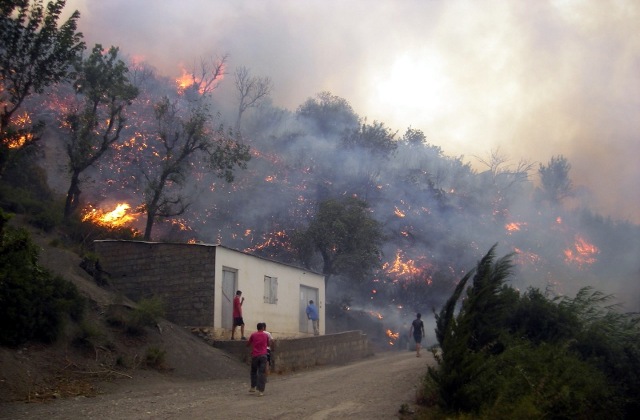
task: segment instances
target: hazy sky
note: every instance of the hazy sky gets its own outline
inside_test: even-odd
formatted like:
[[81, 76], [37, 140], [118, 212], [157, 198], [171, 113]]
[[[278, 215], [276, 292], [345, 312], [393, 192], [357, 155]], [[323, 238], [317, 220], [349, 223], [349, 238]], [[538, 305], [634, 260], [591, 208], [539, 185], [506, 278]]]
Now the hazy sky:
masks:
[[430, 0], [67, 0], [67, 11], [78, 9], [81, 13], [79, 24], [89, 46], [98, 43], [119, 46], [124, 54], [140, 57], [167, 76], [176, 76], [201, 58], [230, 54], [229, 69], [246, 65], [255, 76], [269, 76], [273, 82], [273, 104], [293, 110], [308, 98], [326, 90], [349, 101], [358, 115], [380, 121], [402, 134], [408, 126], [422, 130], [430, 143], [441, 147], [447, 155], [461, 156], [481, 170], [475, 155], [487, 159], [492, 150], [499, 150], [515, 166], [520, 159], [546, 164], [552, 156], [564, 155], [573, 166], [570, 175], [575, 185], [592, 191], [590, 207], [612, 217], [640, 222], [640, 0], [624, 0], [487, 1]]

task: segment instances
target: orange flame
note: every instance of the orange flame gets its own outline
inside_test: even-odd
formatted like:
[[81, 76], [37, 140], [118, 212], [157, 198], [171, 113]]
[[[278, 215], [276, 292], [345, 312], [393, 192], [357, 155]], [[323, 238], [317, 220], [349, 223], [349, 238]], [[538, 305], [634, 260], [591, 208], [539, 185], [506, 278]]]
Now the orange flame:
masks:
[[82, 217], [82, 221], [88, 221], [97, 225], [113, 228], [119, 227], [123, 227], [135, 220], [136, 217], [126, 212], [130, 209], [130, 205], [126, 203], [118, 203], [115, 209], [108, 212], [98, 209], [91, 209]]
[[179, 94], [182, 94], [186, 90], [195, 84], [196, 84], [196, 81], [192, 74], [188, 73], [184, 68], [181, 68], [182, 73], [180, 77], [176, 78], [176, 82]]
[[399, 338], [400, 333], [399, 332], [395, 332], [395, 334], [392, 330], [388, 329], [386, 331], [386, 335], [390, 338], [389, 343], [391, 346], [395, 345], [395, 341]]
[[[18, 136], [13, 136], [7, 139], [5, 144], [7, 148], [14, 149], [18, 149], [22, 147], [29, 142], [33, 141], [34, 137], [33, 133], [25, 133]], [[24, 129], [31, 125], [32, 121], [30, 116], [27, 112], [23, 112], [23, 113], [16, 116], [12, 122], [18, 129]]]
[[370, 315], [371, 315], [381, 320], [382, 318], [383, 320], [383, 317], [381, 313], [373, 311], [369, 311]]
[[421, 273], [421, 270], [415, 265], [415, 261], [410, 259], [406, 261], [406, 262], [402, 260], [402, 251], [398, 250], [395, 258], [392, 263], [387, 262], [383, 264], [382, 268], [387, 274], [394, 275], [402, 277], [410, 277], [415, 276]]
[[505, 229], [509, 232], [511, 233], [512, 232], [519, 231], [523, 228], [522, 227], [527, 225], [527, 223], [525, 222], [513, 222], [505, 225]]
[[404, 218], [406, 216], [404, 212], [402, 212], [396, 205], [394, 213], [397, 217]]
[[574, 249], [568, 248], [564, 251], [565, 257], [565, 261], [568, 263], [572, 263], [581, 268], [586, 265], [591, 265], [597, 260], [596, 256], [599, 252], [598, 248], [579, 235], [576, 235], [575, 240], [577, 241], [573, 244]]

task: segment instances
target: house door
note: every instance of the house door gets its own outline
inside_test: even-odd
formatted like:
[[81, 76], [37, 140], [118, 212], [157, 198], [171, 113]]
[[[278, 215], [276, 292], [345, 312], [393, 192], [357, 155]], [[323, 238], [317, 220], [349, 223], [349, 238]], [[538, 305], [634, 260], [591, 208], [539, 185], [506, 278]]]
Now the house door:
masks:
[[231, 330], [233, 323], [233, 298], [234, 298], [237, 285], [237, 271], [232, 269], [223, 268], [222, 290], [221, 319], [221, 327]]
[[320, 312], [320, 308], [318, 300], [318, 296], [319, 292], [317, 288], [313, 288], [302, 285], [300, 286], [299, 315], [299, 331], [305, 333], [313, 333], [313, 329], [311, 321], [307, 317], [306, 312], [306, 308], [308, 304], [309, 300], [313, 300]]

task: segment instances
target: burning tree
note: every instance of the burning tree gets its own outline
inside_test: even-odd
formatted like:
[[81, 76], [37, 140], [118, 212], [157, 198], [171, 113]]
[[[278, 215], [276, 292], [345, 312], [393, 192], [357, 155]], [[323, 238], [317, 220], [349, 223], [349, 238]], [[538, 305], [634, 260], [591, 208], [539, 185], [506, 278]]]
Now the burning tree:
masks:
[[70, 65], [76, 62], [84, 48], [84, 44], [81, 40], [82, 34], [76, 32], [77, 22], [80, 13], [75, 11], [68, 20], [58, 27], [58, 20], [66, 2], [62, 0], [48, 3], [45, 10], [42, 0], [30, 1], [6, 0], [0, 7], [0, 91], [0, 176], [7, 164], [16, 153], [34, 144], [38, 139], [44, 123], [32, 124], [28, 115], [18, 115], [18, 111], [27, 97], [34, 93], [40, 94], [48, 87], [66, 79], [69, 75]]
[[82, 98], [79, 106], [65, 117], [66, 126], [70, 132], [66, 150], [69, 160], [70, 184], [67, 194], [64, 212], [65, 220], [78, 207], [81, 181], [80, 177], [83, 172], [98, 161], [118, 140], [126, 121], [124, 113], [126, 108], [138, 96], [138, 89], [130, 83], [127, 77], [128, 69], [124, 62], [118, 59], [118, 48], [112, 46], [105, 55], [100, 44], [96, 44], [90, 56], [79, 65], [77, 78], [74, 84], [75, 91]]
[[200, 105], [189, 108], [186, 116], [182, 116], [177, 106], [165, 97], [155, 107], [155, 116], [158, 130], [150, 134], [149, 139], [153, 152], [149, 159], [139, 160], [140, 168], [145, 178], [144, 201], [143, 208], [147, 215], [144, 239], [150, 240], [154, 222], [159, 219], [167, 219], [183, 214], [189, 205], [180, 188], [187, 178], [187, 174], [198, 162], [203, 163], [218, 176], [231, 183], [234, 179], [233, 170], [235, 166], [246, 168], [246, 163], [250, 158], [249, 147], [232, 141], [221, 128], [213, 131], [209, 125], [210, 117], [206, 106]]

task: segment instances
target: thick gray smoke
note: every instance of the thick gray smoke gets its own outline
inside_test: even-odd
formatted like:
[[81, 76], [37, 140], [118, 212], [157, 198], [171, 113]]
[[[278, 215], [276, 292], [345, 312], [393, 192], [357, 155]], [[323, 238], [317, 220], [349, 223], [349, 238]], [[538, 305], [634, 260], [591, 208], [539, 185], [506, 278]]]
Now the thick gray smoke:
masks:
[[639, 168], [631, 151], [640, 150], [640, 98], [639, 94], [640, 40], [637, 36], [640, 8], [637, 1], [584, 1], [522, 2], [413, 1], [383, 2], [327, 0], [262, 2], [243, 0], [137, 1], [69, 0], [66, 9], [81, 11], [80, 27], [89, 43], [120, 46], [125, 53], [150, 63], [163, 74], [176, 77], [203, 57], [230, 53], [230, 67], [248, 66], [255, 75], [268, 76], [274, 81], [273, 100], [276, 105], [292, 110], [316, 92], [327, 91], [349, 100], [359, 114], [403, 131], [409, 126], [423, 130], [431, 142], [439, 146], [449, 155], [464, 156], [478, 171], [483, 168], [473, 156], [484, 157], [497, 148], [514, 160], [524, 158], [545, 164], [551, 154], [562, 154], [572, 162], [574, 183], [589, 190], [589, 205], [602, 213], [640, 223]]
[[[120, 46], [123, 53], [156, 69], [157, 83], [150, 92], [171, 91], [173, 79], [205, 57], [230, 53], [230, 67], [247, 66], [255, 76], [269, 76], [275, 84], [270, 103], [249, 112], [243, 122], [243, 134], [255, 153], [247, 171], [237, 173], [233, 185], [205, 175], [187, 187], [197, 199], [184, 218], [187, 232], [158, 227], [158, 235], [222, 243], [276, 258], [290, 258], [280, 232], [305, 226], [322, 198], [356, 195], [368, 202], [388, 237], [383, 249], [386, 268], [370, 284], [352, 288], [339, 281], [329, 287], [334, 298], [351, 295], [353, 307], [376, 312], [398, 329], [419, 312], [426, 318], [450, 291], [452, 282], [464, 275], [496, 242], [498, 257], [514, 251], [516, 288], [534, 286], [569, 295], [586, 285], [617, 295], [630, 311], [640, 309], [638, 212], [640, 168], [634, 161], [640, 127], [637, 71], [640, 67], [640, 42], [637, 36], [638, 6], [633, 2], [586, 1], [572, 7], [563, 2], [546, 4], [492, 2], [477, 6], [464, 2], [372, 2], [310, 1], [255, 2], [241, 1], [137, 2], [68, 1], [68, 7], [81, 10], [80, 26], [88, 41]], [[342, 130], [322, 131], [311, 120], [298, 118], [296, 108], [322, 90], [346, 99], [364, 122], [381, 121], [401, 137], [409, 125], [427, 134], [427, 145], [400, 144], [395, 154], [383, 158], [360, 148], [346, 148], [341, 140]], [[572, 166], [570, 175], [579, 195], [559, 209], [542, 204], [536, 197], [538, 163], [545, 164], [556, 155], [564, 155]], [[131, 173], [119, 178], [112, 166], [94, 173], [96, 192], [86, 194], [97, 205], [125, 198], [139, 205], [141, 198]], [[230, 73], [213, 96], [225, 124], [233, 127], [237, 102]], [[493, 174], [474, 155], [486, 160], [497, 148], [509, 158]], [[516, 162], [522, 159], [533, 164], [528, 179], [512, 183]]]

